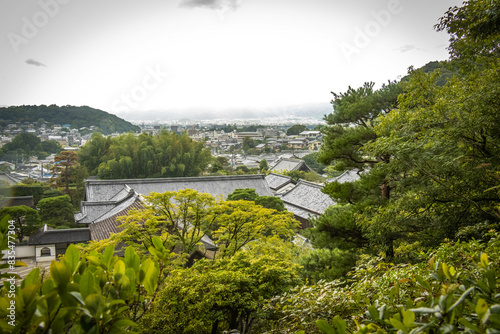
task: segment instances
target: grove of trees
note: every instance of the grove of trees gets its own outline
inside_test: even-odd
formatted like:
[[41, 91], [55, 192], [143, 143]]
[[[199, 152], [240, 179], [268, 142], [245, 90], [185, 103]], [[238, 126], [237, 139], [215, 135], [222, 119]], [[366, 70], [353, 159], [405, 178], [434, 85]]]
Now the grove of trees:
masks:
[[211, 161], [210, 151], [204, 147], [203, 143], [192, 141], [186, 133], [180, 135], [171, 132], [163, 131], [154, 136], [144, 133], [138, 136], [130, 133], [111, 138], [106, 138], [97, 132], [93, 134], [91, 140], [84, 145], [79, 153], [79, 162], [86, 167], [90, 175], [97, 175], [101, 179], [142, 178], [165, 177], [198, 176], [208, 165]]

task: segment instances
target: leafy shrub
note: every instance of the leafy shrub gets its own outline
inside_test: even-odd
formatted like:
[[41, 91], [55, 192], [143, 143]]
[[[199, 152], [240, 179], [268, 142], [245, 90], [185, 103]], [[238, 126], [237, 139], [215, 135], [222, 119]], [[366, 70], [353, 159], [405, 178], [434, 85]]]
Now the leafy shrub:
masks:
[[[489, 234], [489, 240], [486, 244], [478, 241], [448, 243], [442, 244], [438, 249], [427, 254], [428, 262], [413, 265], [407, 264], [396, 265], [380, 262], [379, 258], [372, 260], [354, 270], [345, 284], [338, 280], [331, 282], [322, 281], [315, 285], [306, 285], [295, 288], [292, 292], [273, 298], [264, 310], [273, 315], [274, 321], [270, 322], [268, 330], [272, 332], [292, 333], [302, 330], [312, 333], [343, 333], [347, 331], [360, 333], [398, 331], [403, 333], [430, 332], [455, 332], [460, 331], [493, 333], [500, 328], [500, 300], [498, 279], [500, 272], [500, 233]], [[318, 318], [329, 321], [334, 325], [328, 325], [323, 321], [317, 322]]]
[[[110, 246], [102, 253], [93, 252], [82, 257], [75, 245], [70, 245], [61, 261], [52, 261], [50, 268], [50, 277], [44, 278], [40, 273], [40, 269], [36, 268], [31, 271], [19, 286], [14, 286], [12, 281], [7, 280], [4, 289], [0, 290], [0, 329], [17, 333], [119, 333], [130, 329], [135, 326], [135, 322], [147, 311], [157, 292], [158, 283], [163, 275], [159, 258], [140, 258], [132, 247], [126, 248], [124, 257], [114, 256], [114, 248]], [[155, 240], [154, 253], [163, 254], [167, 253], [159, 240]], [[8, 307], [13, 304], [15, 308], [15, 319], [10, 319]]]

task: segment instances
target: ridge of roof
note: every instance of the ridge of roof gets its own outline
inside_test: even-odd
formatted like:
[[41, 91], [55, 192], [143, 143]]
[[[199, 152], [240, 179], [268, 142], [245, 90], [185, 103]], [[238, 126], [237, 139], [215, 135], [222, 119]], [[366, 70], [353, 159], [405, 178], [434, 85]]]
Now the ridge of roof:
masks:
[[140, 196], [139, 194], [132, 189], [128, 188], [130, 189], [129, 195], [121, 200], [116, 202], [116, 207], [106, 212], [93, 220], [93, 223], [98, 222], [114, 215], [114, 211], [117, 210], [117, 206], [118, 208], [118, 212], [125, 210], [119, 207], [121, 204], [132, 198], [134, 198], [134, 203], [133, 201], [131, 205], [127, 206], [127, 208], [134, 204], [137, 200], [141, 201]]
[[[75, 214], [75, 221], [77, 223], [84, 224], [91, 223], [100, 219], [106, 219], [102, 217], [107, 215], [115, 209], [121, 204], [125, 202], [133, 197], [139, 197], [140, 195], [135, 190], [131, 188], [126, 184], [124, 189], [128, 191], [127, 195], [115, 201], [92, 201], [94, 202], [86, 201], [82, 201], [81, 206], [82, 210], [85, 207], [100, 206], [111, 205], [116, 207], [111, 209], [110, 209], [93, 220], [94, 221], [81, 223], [81, 221], [88, 217], [88, 214], [81, 211]], [[76, 214], [81, 214], [77, 218]], [[114, 198], [116, 196], [116, 195], [112, 197]]]
[[320, 184], [305, 180], [302, 179], [301, 178], [297, 184], [297, 186], [303, 184], [316, 187], [317, 188], [321, 189], [325, 186], [322, 184]]
[[128, 184], [143, 183], [165, 183], [188, 182], [197, 182], [202, 181], [209, 182], [215, 180], [230, 180], [253, 179], [264, 179], [265, 175], [263, 174], [251, 174], [249, 175], [234, 175], [212, 176], [183, 177], [159, 178], [132, 179], [124, 179], [102, 180], [95, 180], [87, 179], [85, 182], [89, 184], [117, 184], [124, 183]]
[[128, 211], [132, 209], [138, 209], [143, 208], [141, 199], [138, 196], [133, 203], [127, 207], [100, 221], [95, 223], [91, 224], [89, 228], [90, 230], [91, 240], [102, 240], [106, 239], [110, 237], [110, 233], [118, 233], [124, 229], [119, 227], [121, 224], [116, 221], [117, 217], [127, 215]]
[[319, 212], [318, 212], [300, 205], [287, 201], [282, 199], [283, 202], [287, 204], [304, 210], [305, 211], [306, 211], [320, 215], [323, 213]]

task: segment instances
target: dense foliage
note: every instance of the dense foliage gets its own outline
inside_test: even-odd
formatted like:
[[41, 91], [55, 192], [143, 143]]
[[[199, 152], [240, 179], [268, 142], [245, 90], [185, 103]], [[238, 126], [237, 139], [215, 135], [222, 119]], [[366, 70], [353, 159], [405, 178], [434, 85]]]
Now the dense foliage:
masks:
[[186, 133], [180, 135], [171, 132], [163, 131], [154, 136], [144, 133], [138, 136], [131, 134], [124, 134], [118, 137], [106, 138], [97, 132], [93, 134], [91, 140], [86, 143], [79, 152], [79, 162], [86, 167], [91, 175], [97, 175], [101, 179], [141, 178], [166, 177], [199, 176], [211, 161], [210, 150], [206, 149], [203, 143], [192, 141]]
[[38, 106], [34, 105], [25, 105], [21, 106], [0, 107], [0, 119], [7, 120], [14, 122], [36, 122], [41, 118], [49, 123], [62, 125], [67, 124], [74, 128], [78, 128], [96, 126], [105, 134], [110, 134], [115, 132], [119, 133], [133, 131], [140, 131], [139, 127], [132, 124], [116, 116], [101, 110], [88, 107], [89, 106], [72, 106], [42, 105]]
[[[275, 321], [268, 322], [270, 333], [295, 333], [302, 329], [310, 333], [381, 333], [390, 332], [415, 333], [419, 332], [430, 333], [446, 332], [451, 333], [463, 332], [476, 333], [495, 333], [500, 327], [499, 297], [500, 261], [500, 234], [491, 235], [488, 244], [476, 241], [449, 243], [444, 244], [436, 250], [421, 255], [426, 261], [414, 265], [406, 264], [396, 265], [382, 262], [378, 259], [374, 258], [356, 267], [345, 280], [321, 281], [314, 285], [297, 286], [293, 291], [272, 299], [266, 308], [269, 312], [273, 312]], [[332, 327], [321, 321], [316, 325], [318, 318], [332, 322]]]
[[315, 152], [307, 155], [302, 158], [302, 159], [307, 165], [309, 167], [319, 174], [323, 174], [326, 172], [325, 169], [327, 166], [318, 161], [319, 152]]
[[[374, 92], [371, 84], [339, 94], [334, 94], [334, 112], [326, 117], [324, 144], [320, 152], [320, 160], [326, 163], [332, 162], [340, 170], [356, 169], [365, 171], [358, 182], [341, 184], [333, 181], [324, 190], [334, 198], [343, 214], [323, 216], [311, 232], [312, 241], [338, 237], [342, 231], [349, 230], [344, 242], [348, 243], [353, 234], [369, 242], [364, 252], [373, 253], [383, 252], [387, 258], [397, 258], [402, 261], [413, 258], [412, 251], [435, 246], [447, 238], [453, 240], [479, 237], [490, 229], [499, 229], [500, 215], [497, 208], [499, 202], [500, 140], [498, 133], [500, 122], [498, 117], [500, 84], [498, 50], [499, 32], [491, 27], [497, 25], [498, 16], [490, 16], [477, 10], [498, 11], [498, 7], [491, 2], [472, 1], [466, 3], [461, 9], [453, 8], [448, 11], [438, 27], [452, 34], [451, 54], [453, 58], [448, 65], [461, 74], [448, 80], [444, 86], [438, 84], [439, 72], [429, 74], [411, 69], [409, 77], [401, 83], [392, 83]], [[471, 54], [468, 46], [478, 51], [478, 55]]]
[[[12, 281], [6, 280], [4, 291], [13, 291], [12, 295], [5, 293], [0, 297], [0, 325], [3, 330], [13, 333], [38, 333], [42, 332], [59, 333], [119, 333], [133, 328], [137, 320], [144, 315], [157, 293], [158, 282], [162, 274], [158, 260], [154, 261], [150, 258], [142, 258], [130, 247], [126, 249], [124, 257], [115, 256], [113, 247], [108, 247], [103, 254], [95, 252], [82, 256], [74, 245], [70, 245], [62, 261], [52, 261], [50, 268], [50, 277], [44, 277], [38, 268], [33, 269], [18, 287]], [[7, 317], [11, 314], [8, 308], [14, 306], [14, 319]], [[161, 247], [158, 252], [162, 252]]]
[[204, 260], [196, 263], [193, 267], [182, 270], [176, 270], [166, 279], [165, 288], [161, 292], [150, 313], [141, 321], [141, 333], [159, 332], [170, 333], [220, 333], [224, 330], [237, 329], [241, 333], [252, 333], [259, 332], [259, 328], [266, 322], [265, 315], [261, 311], [265, 300], [282, 292], [287, 291], [299, 282], [298, 275], [299, 266], [293, 261], [293, 257], [298, 255], [292, 251], [291, 245], [274, 238], [265, 242], [252, 243], [248, 248], [237, 253], [233, 257], [208, 261]]
[[39, 210], [40, 217], [43, 223], [56, 228], [65, 228], [74, 227], [74, 208], [71, 202], [71, 199], [69, 195], [65, 195], [63, 196], [57, 196], [41, 199], [38, 203], [37, 207]]
[[12, 138], [12, 141], [7, 143], [0, 148], [0, 157], [2, 160], [9, 161], [13, 163], [25, 161], [32, 156], [36, 156], [41, 159], [45, 159], [48, 155], [59, 153], [63, 148], [57, 141], [49, 140], [42, 141], [37, 135], [24, 132]]
[[32, 208], [28, 207], [24, 205], [19, 206], [7, 207], [0, 209], [0, 220], [7, 216], [11, 219], [15, 221], [14, 224], [15, 228], [12, 230], [14, 231], [18, 241], [21, 243], [27, 239], [31, 234], [36, 232], [42, 226], [40, 218], [38, 211]]
[[227, 200], [234, 201], [242, 200], [255, 202], [256, 204], [261, 206], [265, 208], [273, 209], [277, 211], [285, 211], [284, 203], [280, 198], [273, 196], [261, 196], [256, 193], [255, 189], [247, 188], [242, 189], [236, 189], [232, 193], [228, 195]]
[[296, 136], [307, 129], [307, 128], [305, 125], [297, 124], [287, 129], [286, 134], [289, 136]]

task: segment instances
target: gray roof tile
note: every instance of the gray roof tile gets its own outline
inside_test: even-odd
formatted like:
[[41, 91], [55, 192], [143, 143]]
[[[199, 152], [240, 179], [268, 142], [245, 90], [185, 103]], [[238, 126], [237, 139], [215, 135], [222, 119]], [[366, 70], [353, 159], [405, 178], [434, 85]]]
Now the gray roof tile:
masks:
[[269, 186], [273, 191], [276, 191], [286, 185], [292, 182], [292, 178], [288, 176], [273, 173], [269, 173], [265, 178], [265, 179]]
[[341, 183], [353, 182], [359, 180], [360, 178], [360, 176], [358, 170], [354, 169], [355, 170], [350, 170], [346, 171], [339, 176], [332, 179], [327, 182], [336, 182], [334, 181]]
[[91, 240], [98, 241], [108, 239], [112, 233], [119, 233], [124, 229], [119, 227], [121, 223], [116, 221], [117, 217], [123, 216], [127, 215], [130, 210], [135, 209], [140, 209], [144, 208], [139, 198], [135, 197], [133, 202], [128, 204], [128, 206], [124, 208], [120, 211], [116, 212], [112, 215], [110, 215], [104, 219], [98, 222], [94, 223], [90, 225]]
[[40, 245], [62, 243], [81, 243], [86, 242], [90, 240], [90, 228], [57, 229], [53, 229], [46, 226], [40, 229], [38, 233], [30, 236], [28, 243], [30, 245]]
[[282, 200], [287, 203], [300, 207], [310, 212], [314, 213], [321, 214], [330, 206], [336, 203], [326, 194], [321, 191], [324, 186], [317, 184], [308, 181], [300, 180], [298, 184], [292, 189], [281, 196]]
[[271, 171], [278, 171], [282, 170], [287, 171], [299, 170], [304, 163], [304, 162], [300, 160], [290, 159], [280, 159], [275, 165], [270, 168]]
[[140, 195], [147, 195], [153, 191], [161, 193], [168, 191], [177, 191], [183, 189], [193, 189], [203, 193], [209, 193], [216, 197], [221, 196], [226, 197], [236, 189], [241, 188], [253, 188], [260, 196], [272, 196], [272, 193], [264, 178], [264, 175], [239, 175], [235, 176], [217, 176], [195, 177], [149, 179], [106, 180], [89, 180], [86, 184], [86, 200], [90, 202], [95, 202], [108, 201], [117, 195], [127, 185]]

